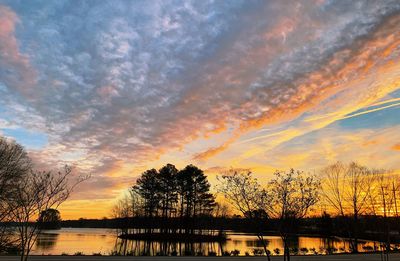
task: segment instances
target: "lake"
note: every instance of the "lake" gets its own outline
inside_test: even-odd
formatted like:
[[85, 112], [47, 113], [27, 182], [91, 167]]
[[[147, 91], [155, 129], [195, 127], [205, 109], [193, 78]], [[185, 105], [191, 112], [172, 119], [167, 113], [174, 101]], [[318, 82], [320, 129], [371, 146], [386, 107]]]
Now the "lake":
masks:
[[[47, 230], [42, 232], [39, 236], [36, 244], [33, 250], [33, 254], [55, 255], [68, 254], [72, 255], [78, 252], [83, 254], [90, 255], [99, 253], [103, 255], [115, 254], [142, 255], [156, 255], [162, 253], [167, 253], [170, 255], [184, 255], [188, 248], [197, 255], [221, 255], [225, 252], [230, 252], [236, 250], [240, 251], [240, 255], [259, 253], [263, 248], [256, 236], [249, 234], [226, 231], [227, 239], [224, 243], [215, 242], [211, 243], [188, 243], [166, 242], [153, 242], [133, 240], [124, 240], [117, 238], [117, 231], [112, 229], [90, 228], [63, 228], [59, 230]], [[349, 241], [339, 238], [327, 238], [303, 236], [292, 237], [290, 248], [295, 252], [302, 254], [314, 254], [316, 253], [325, 254], [329, 252], [337, 253], [344, 252], [349, 252]], [[272, 254], [283, 254], [283, 247], [282, 240], [277, 236], [266, 236], [265, 239], [268, 240], [268, 248]], [[372, 251], [375, 247], [379, 247], [379, 243], [370, 241], [360, 241], [358, 248], [360, 252]]]

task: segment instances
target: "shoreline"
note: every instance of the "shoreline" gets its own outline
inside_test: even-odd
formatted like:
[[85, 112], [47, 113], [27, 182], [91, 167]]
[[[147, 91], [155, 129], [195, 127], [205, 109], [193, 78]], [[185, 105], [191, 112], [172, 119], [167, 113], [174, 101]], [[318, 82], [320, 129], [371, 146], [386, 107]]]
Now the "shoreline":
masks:
[[[54, 256], [31, 255], [29, 260], [63, 261], [61, 260], [87, 261], [108, 260], [112, 261], [125, 260], [132, 260], [132, 258], [139, 261], [141, 260], [146, 261], [153, 260], [157, 261], [168, 260], [218, 260], [234, 260], [238, 261], [245, 260], [266, 260], [266, 256], [248, 256], [225, 257], [223, 256], [219, 257], [191, 256], [174, 257], [168, 256], [157, 256], [153, 257], [145, 256], [134, 256], [136, 257], [128, 256], [60, 256], [52, 255]], [[327, 255], [305, 256], [290, 256], [293, 261], [301, 260], [302, 261], [310, 260], [319, 261], [327, 261], [325, 260], [334, 261], [354, 261], [358, 260], [369, 261], [380, 260], [381, 254], [375, 253], [364, 253], [362, 254], [341, 254]], [[19, 260], [19, 256], [0, 256], [0, 261], [15, 261]], [[400, 261], [400, 253], [390, 253], [390, 261]], [[282, 260], [282, 256], [271, 256], [271, 260]]]

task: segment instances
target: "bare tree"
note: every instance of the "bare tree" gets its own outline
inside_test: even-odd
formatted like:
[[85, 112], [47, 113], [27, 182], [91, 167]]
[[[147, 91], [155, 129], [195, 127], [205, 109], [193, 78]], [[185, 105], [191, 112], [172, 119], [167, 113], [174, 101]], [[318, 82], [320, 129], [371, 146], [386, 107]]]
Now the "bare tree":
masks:
[[217, 202], [213, 212], [213, 216], [217, 218], [227, 218], [229, 215], [230, 211], [229, 207], [226, 203], [222, 202]]
[[359, 219], [361, 215], [373, 212], [373, 207], [370, 203], [370, 199], [372, 194], [372, 185], [374, 184], [376, 176], [376, 172], [366, 167], [353, 162], [348, 164], [338, 162], [323, 169], [321, 174], [325, 177], [321, 191], [327, 205], [335, 211], [337, 215], [344, 217], [350, 216], [351, 222], [347, 224], [348, 237], [352, 238], [351, 243], [352, 252], [358, 252], [358, 239]]
[[87, 179], [89, 176], [79, 178], [72, 183], [69, 179], [73, 170], [69, 167], [65, 166], [64, 170], [57, 173], [49, 171], [37, 172], [39, 171], [31, 171], [20, 181], [14, 184], [16, 191], [5, 200], [10, 211], [9, 214], [10, 219], [16, 222], [18, 236], [20, 240], [20, 249], [21, 261], [27, 260], [41, 230], [37, 220], [41, 212], [51, 208], [56, 209], [68, 198], [75, 187], [81, 182]]
[[224, 196], [232, 206], [243, 214], [245, 218], [247, 218], [257, 226], [257, 236], [262, 245], [269, 261], [270, 259], [270, 254], [267, 248], [267, 243], [263, 235], [263, 228], [268, 219], [268, 215], [257, 215], [261, 212], [266, 213], [270, 213], [270, 202], [271, 200], [266, 190], [261, 187], [256, 178], [254, 178], [249, 170], [238, 170], [232, 169], [220, 177], [217, 177], [220, 183], [217, 188], [219, 192], [223, 193]]
[[131, 188], [128, 192], [124, 197], [118, 200], [112, 209], [112, 217], [119, 220], [119, 229], [117, 229], [117, 235], [124, 234], [128, 234], [128, 228], [133, 217], [143, 216], [143, 201], [140, 195], [135, 190]]
[[383, 170], [374, 170], [376, 176], [375, 183], [372, 187], [372, 190], [370, 194], [372, 214], [378, 217], [382, 217], [383, 223], [383, 238], [381, 238], [382, 242], [385, 242], [383, 250], [384, 252], [380, 259], [387, 261], [389, 260], [390, 244], [391, 244], [390, 235], [390, 226], [389, 217], [398, 217], [397, 203], [398, 199], [398, 191], [400, 187], [398, 177], [389, 171]]
[[268, 190], [271, 200], [271, 205], [269, 212], [270, 217], [279, 221], [279, 230], [284, 246], [284, 260], [290, 260], [290, 254], [288, 241], [289, 235], [295, 231], [300, 219], [304, 218], [308, 213], [311, 207], [317, 203], [319, 199], [320, 180], [315, 176], [306, 174], [303, 172], [292, 169], [287, 172], [279, 171], [274, 172], [275, 178], [268, 183]]
[[9, 219], [10, 210], [6, 201], [16, 190], [14, 184], [20, 182], [29, 171], [31, 167], [31, 162], [26, 152], [23, 147], [13, 141], [0, 137], [0, 224], [0, 252], [6, 252], [11, 248], [15, 248], [19, 240], [13, 236], [13, 231], [10, 227], [6, 226], [6, 222], [13, 221]]

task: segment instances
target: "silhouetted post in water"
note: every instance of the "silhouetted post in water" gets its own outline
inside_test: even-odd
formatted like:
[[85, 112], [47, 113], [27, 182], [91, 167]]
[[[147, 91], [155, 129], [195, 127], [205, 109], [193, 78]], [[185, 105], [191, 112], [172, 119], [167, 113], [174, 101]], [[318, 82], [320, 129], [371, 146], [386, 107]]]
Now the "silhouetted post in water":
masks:
[[[270, 202], [271, 200], [266, 190], [261, 187], [256, 178], [254, 178], [249, 170], [238, 170], [232, 169], [220, 177], [217, 177], [220, 182], [218, 189], [232, 205], [235, 208], [243, 214], [245, 218], [249, 219], [258, 229], [257, 234], [256, 234], [259, 240], [262, 244], [268, 260], [270, 260], [270, 254], [263, 236], [263, 229], [268, 219], [271, 208]], [[257, 216], [257, 213], [264, 213], [261, 216]]]
[[[29, 172], [32, 166], [31, 161], [23, 147], [13, 141], [8, 140], [0, 136], [0, 223], [13, 221], [10, 215], [11, 208], [7, 203], [7, 199], [17, 192], [15, 184], [21, 182], [23, 179]], [[13, 235], [13, 230], [7, 226], [1, 225], [0, 228], [0, 252], [7, 252], [17, 247], [18, 241]]]
[[287, 172], [279, 171], [274, 172], [275, 178], [268, 183], [268, 190], [271, 200], [271, 205], [270, 216], [279, 220], [280, 226], [279, 225], [280, 234], [284, 244], [284, 260], [290, 260], [289, 237], [291, 233], [296, 232], [296, 229], [300, 220], [306, 216], [311, 207], [317, 203], [319, 196], [320, 181], [315, 176], [306, 174], [303, 172], [292, 169]]
[[358, 165], [357, 163], [344, 164], [340, 162], [338, 162], [323, 169], [322, 174], [324, 177], [322, 192], [324, 199], [331, 208], [336, 211], [337, 215], [343, 217], [344, 220], [347, 220], [347, 216], [350, 216], [352, 221], [347, 223], [347, 230], [349, 238], [351, 238], [351, 244], [352, 252], [358, 252], [358, 238], [359, 218], [373, 208], [370, 203], [371, 193], [371, 187], [375, 179], [375, 173], [366, 167]]

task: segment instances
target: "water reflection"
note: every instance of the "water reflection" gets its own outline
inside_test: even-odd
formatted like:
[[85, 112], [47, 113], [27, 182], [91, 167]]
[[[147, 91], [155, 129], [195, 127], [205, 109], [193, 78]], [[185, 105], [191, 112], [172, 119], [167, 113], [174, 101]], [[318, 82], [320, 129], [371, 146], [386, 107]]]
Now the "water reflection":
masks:
[[[258, 241], [256, 236], [243, 233], [226, 232], [227, 236], [227, 240], [223, 242], [191, 243], [162, 241], [161, 242], [138, 240], [125, 240], [117, 238], [117, 234], [115, 230], [103, 229], [94, 229], [64, 228], [60, 230], [47, 231], [39, 236], [36, 246], [33, 252], [36, 254], [47, 254], [58, 255], [64, 253], [72, 254], [79, 252], [90, 255], [96, 253], [100, 253], [104, 255], [114, 254], [144, 256], [167, 255], [221, 255], [235, 251], [241, 255], [251, 255], [259, 253], [263, 250], [262, 244]], [[349, 242], [340, 238], [330, 238], [308, 237], [299, 236], [290, 238], [290, 249], [293, 254], [321, 254], [350, 252], [350, 246]], [[279, 236], [267, 236], [266, 238], [269, 251], [273, 254], [283, 254], [283, 243]], [[379, 248], [379, 243], [370, 241], [360, 241], [358, 248], [359, 252], [372, 251]]]
[[171, 242], [140, 241], [138, 240], [128, 240], [118, 239], [116, 245], [115, 250], [115, 254], [127, 255], [140, 256], [155, 256], [159, 255], [182, 256], [191, 256], [195, 255], [199, 256], [206, 255], [216, 255], [222, 251], [223, 253], [222, 245], [218, 243], [193, 243]]
[[36, 249], [41, 251], [46, 250], [46, 251], [49, 250], [53, 249], [56, 244], [59, 234], [55, 233], [47, 233], [45, 232], [38, 235], [36, 243]]

